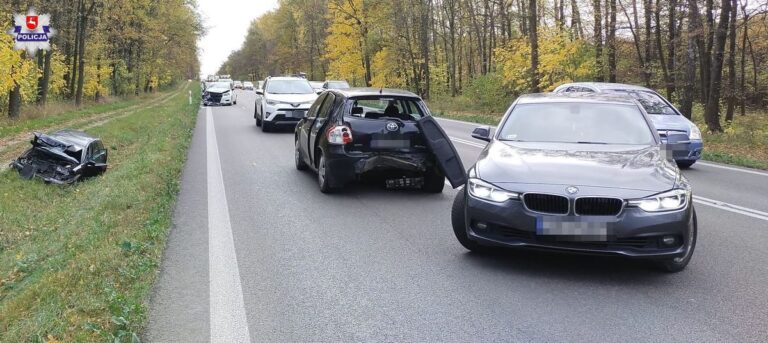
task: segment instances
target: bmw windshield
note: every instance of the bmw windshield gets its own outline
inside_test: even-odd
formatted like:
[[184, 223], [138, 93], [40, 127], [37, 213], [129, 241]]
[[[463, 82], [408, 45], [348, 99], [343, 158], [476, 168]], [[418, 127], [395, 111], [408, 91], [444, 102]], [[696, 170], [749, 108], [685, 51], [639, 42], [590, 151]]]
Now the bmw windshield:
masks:
[[649, 145], [655, 142], [652, 132], [641, 111], [634, 105], [606, 103], [580, 102], [552, 102], [546, 103], [517, 104], [505, 121], [500, 131], [499, 139], [505, 141], [604, 144]]
[[267, 84], [266, 92], [273, 94], [314, 94], [315, 92], [310, 85], [308, 81], [298, 80], [270, 80]]

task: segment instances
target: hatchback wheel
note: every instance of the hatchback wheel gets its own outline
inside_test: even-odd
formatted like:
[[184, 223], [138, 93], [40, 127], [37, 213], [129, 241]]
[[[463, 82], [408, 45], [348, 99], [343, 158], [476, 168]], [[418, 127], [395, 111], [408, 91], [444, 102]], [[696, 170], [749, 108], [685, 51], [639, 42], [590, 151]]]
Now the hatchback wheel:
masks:
[[424, 180], [423, 191], [430, 193], [441, 193], [445, 185], [445, 178], [438, 170], [432, 169], [434, 170], [430, 171], [425, 175]]
[[676, 161], [677, 164], [680, 169], [687, 169], [691, 167], [696, 161]]
[[334, 190], [331, 188], [327, 178], [327, 176], [329, 173], [329, 168], [327, 167], [325, 158], [321, 154], [319, 161], [317, 170], [318, 182], [321, 193], [330, 193]]
[[296, 139], [295, 146], [295, 165], [296, 169], [302, 171], [308, 169], [307, 165], [302, 158], [299, 145], [299, 141], [297, 140]]
[[695, 209], [692, 209], [693, 212], [689, 221], [687, 231], [688, 229], [688, 239], [685, 243], [685, 251], [684, 255], [670, 259], [662, 260], [657, 262], [657, 266], [663, 271], [673, 273], [679, 272], [685, 269], [692, 257], [692, 255], [695, 249], [697, 238], [697, 219]]

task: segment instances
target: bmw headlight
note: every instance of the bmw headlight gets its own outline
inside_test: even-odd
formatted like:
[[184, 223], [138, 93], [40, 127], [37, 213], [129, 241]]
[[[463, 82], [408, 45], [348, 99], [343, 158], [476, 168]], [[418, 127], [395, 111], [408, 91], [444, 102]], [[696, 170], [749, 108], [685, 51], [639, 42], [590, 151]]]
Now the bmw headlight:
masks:
[[691, 124], [690, 128], [689, 139], [694, 140], [701, 140], [702, 138], [701, 132], [699, 128], [694, 124]]
[[676, 189], [669, 191], [641, 199], [630, 200], [627, 205], [637, 207], [648, 212], [655, 212], [679, 210], [685, 207], [690, 200], [691, 191], [684, 189]]
[[476, 178], [470, 178], [468, 181], [468, 189], [470, 194], [478, 198], [494, 202], [503, 202], [512, 199], [519, 199], [519, 194], [501, 189], [493, 185]]

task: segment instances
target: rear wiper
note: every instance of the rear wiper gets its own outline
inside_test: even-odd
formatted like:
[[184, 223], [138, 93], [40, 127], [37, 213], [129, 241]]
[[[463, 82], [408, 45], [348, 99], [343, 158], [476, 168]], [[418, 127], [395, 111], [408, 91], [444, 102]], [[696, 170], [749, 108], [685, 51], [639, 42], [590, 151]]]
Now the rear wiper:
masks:
[[580, 144], [609, 144], [604, 142], [599, 142], [583, 141], [578, 141], [575, 143]]

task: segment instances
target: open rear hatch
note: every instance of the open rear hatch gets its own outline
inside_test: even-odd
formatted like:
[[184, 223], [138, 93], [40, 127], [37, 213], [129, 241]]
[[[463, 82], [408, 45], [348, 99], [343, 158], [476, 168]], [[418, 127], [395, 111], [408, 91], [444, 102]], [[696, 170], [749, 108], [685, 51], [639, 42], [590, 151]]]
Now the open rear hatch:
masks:
[[467, 179], [466, 171], [456, 150], [448, 136], [442, 129], [433, 117], [429, 116], [425, 116], [417, 121], [426, 143], [435, 156], [438, 164], [446, 178], [454, 189], [465, 184]]

